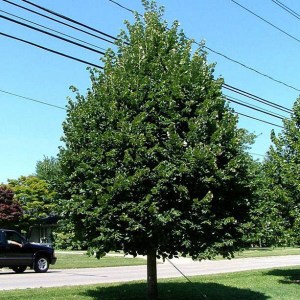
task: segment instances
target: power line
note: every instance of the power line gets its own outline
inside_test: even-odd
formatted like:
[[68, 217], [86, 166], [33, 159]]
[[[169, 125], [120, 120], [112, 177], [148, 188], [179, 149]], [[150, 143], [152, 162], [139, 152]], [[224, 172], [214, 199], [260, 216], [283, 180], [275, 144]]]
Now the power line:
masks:
[[[297, 88], [280, 80], [274, 78], [242, 63], [223, 54], [217, 51], [216, 51], [209, 47], [201, 44], [195, 41], [193, 41], [194, 43], [204, 47], [206, 49], [234, 63], [238, 64], [243, 67], [275, 82], [297, 91], [300, 92], [300, 89]], [[22, 0], [22, 1], [39, 8], [50, 13], [60, 17], [64, 19], [89, 29], [93, 31], [104, 35], [114, 40], [114, 41], [118, 40], [118, 38], [99, 30], [80, 22], [58, 13], [54, 11], [33, 3], [29, 1], [25, 0]], [[109, 0], [109, 1], [122, 8], [134, 14], [134, 10], [131, 9], [117, 2], [118, 1]], [[7, 0], [1, 0], [11, 4], [16, 5]], [[114, 42], [106, 40], [104, 40], [111, 43], [115, 43]], [[71, 26], [70, 25], [63, 23], [64, 25], [69, 26]], [[90, 34], [90, 33], [84, 31], [85, 33]], [[79, 29], [75, 27], [75, 29], [79, 30], [81, 29]], [[33, 11], [32, 12], [36, 13], [38, 12]], [[56, 21], [58, 20], [53, 19]]]
[[[194, 43], [210, 51], [211, 52], [216, 54], [232, 62], [233, 63], [237, 64], [244, 68], [248, 69], [250, 71], [254, 72], [259, 75], [277, 83], [294, 90], [300, 93], [300, 89], [284, 82], [271, 76], [260, 71], [252, 67], [248, 66], [245, 64], [226, 55], [207, 46], [193, 40], [192, 39], [193, 43]], [[130, 12], [134, 12], [133, 10], [129, 8], [122, 5], [116, 1], [108, 0], [109, 1], [125, 10], [129, 11]], [[192, 40], [186, 36], [185, 37], [190, 40]]]
[[[233, 87], [226, 84], [224, 84], [224, 87], [231, 90], [232, 91], [240, 93], [242, 92], [244, 96], [246, 96], [252, 98], [253, 100], [261, 102], [265, 104], [268, 103], [268, 105], [272, 106], [278, 109], [283, 109], [287, 112], [291, 112], [292, 111], [284, 107], [261, 98], [252, 94], [249, 93]], [[134, 10], [128, 9], [124, 6], [120, 4], [115, 1], [111, 1], [111, 0], [109, 1], [121, 7], [121, 8], [126, 9], [131, 12]], [[52, 14], [53, 13], [56, 15], [62, 16], [61, 15], [55, 12], [51, 11]], [[116, 38], [110, 35], [108, 35], [112, 38], [116, 39]], [[88, 27], [93, 30], [95, 29], [89, 26]], [[28, 2], [31, 3], [31, 2], [24, 0], [24, 2]], [[50, 10], [43, 8], [44, 9], [47, 11], [50, 11]], [[69, 18], [64, 16], [64, 18], [71, 19]], [[40, 7], [39, 5], [38, 7]], [[82, 24], [81, 22], [80, 24]]]
[[[212, 52], [234, 63], [240, 65], [240, 66], [258, 74], [259, 75], [284, 86], [294, 90], [300, 92], [300, 89], [297, 88], [280, 80], [276, 79], [273, 77], [246, 65], [247, 64], [245, 64], [227, 56], [228, 55], [222, 54], [222, 53], [212, 49], [212, 48], [209, 47], [204, 45], [203, 47], [211, 52]], [[193, 42], [200, 46], [201, 46], [201, 44], [197, 42]]]
[[232, 86], [225, 83], [223, 85], [224, 88], [233, 92], [241, 95], [254, 100], [255, 101], [259, 102], [272, 107], [276, 109], [280, 110], [287, 113], [292, 113], [292, 110], [287, 108], [283, 106], [267, 100], [250, 93]]
[[54, 11], [46, 8], [42, 6], [36, 4], [32, 2], [25, 0], [20, 0], [28, 4], [38, 8], [49, 13], [59, 17], [63, 19], [81, 26], [90, 30], [94, 31], [111, 39], [115, 40], [116, 38], [112, 36], [97, 29], [91, 27], [85, 24], [68, 17]]
[[[1, 35], [20, 41], [34, 46], [53, 53], [58, 54], [65, 57], [81, 62], [86, 64], [91, 65], [98, 68], [103, 69], [103, 67], [94, 64], [87, 61], [84, 61], [80, 59], [65, 54], [51, 49], [45, 47], [31, 42], [26, 40], [22, 39], [9, 35], [2, 33], [0, 33]], [[266, 110], [263, 110], [259, 108], [254, 108], [254, 107], [247, 104], [241, 104], [241, 103], [240, 99], [239, 102], [234, 98], [230, 96], [226, 96], [226, 98], [230, 101], [235, 103], [240, 104], [249, 108], [251, 108], [255, 110], [281, 119], [283, 118], [277, 116], [274, 114], [270, 113]]]
[[134, 13], [134, 10], [128, 8], [117, 2], [112, 0], [107, 0], [122, 8], [132, 13]]
[[299, 39], [285, 31], [272, 23], [268, 21], [262, 17], [252, 11], [239, 3], [234, 0], [230, 0], [234, 3], [239, 6], [243, 9], [247, 11], [251, 14], [255, 16], [264, 22], [268, 24], [282, 33], [286, 35], [296, 41], [300, 43], [300, 39]]
[[[43, 101], [39, 100], [24, 96], [10, 92], [0, 89], [0, 92], [3, 93], [20, 98], [26, 100], [41, 104], [52, 107], [57, 108], [63, 110], [68, 110], [64, 107], [59, 106]], [[250, 154], [259, 156], [263, 156], [265, 155], [253, 153], [248, 153]]]
[[81, 44], [65, 38], [59, 36], [46, 31], [35, 27], [24, 23], [10, 18], [3, 15], [0, 15], [0, 18], [2, 18], [6, 20], [17, 24], [28, 28], [42, 33], [56, 38], [72, 44], [83, 48], [97, 53], [103, 55], [105, 55], [106, 54], [102, 51], [97, 50], [87, 46], [85, 46]]
[[230, 102], [235, 103], [242, 106], [246, 107], [259, 112], [272, 116], [281, 120], [285, 119], [285, 116], [274, 113], [270, 111], [257, 106], [252, 105], [246, 102], [236, 98], [230, 96], [225, 94], [225, 99], [229, 101]]
[[[97, 65], [91, 63], [74, 57], [48, 48], [42, 46], [31, 42], [5, 34], [1, 33], [3, 35], [7, 37], [9, 37], [26, 43], [40, 48], [44, 50], [46, 50], [56, 54], [58, 54], [71, 59], [84, 63], [91, 65], [97, 68], [103, 68]], [[244, 114], [238, 113], [244, 116], [249, 117], [253, 119], [255, 119], [266, 123], [266, 122], [262, 120], [248, 116]], [[268, 122], [267, 123], [273, 125], [278, 126], [278, 125]]]
[[274, 126], [284, 129], [284, 127], [270, 122], [257, 118], [251, 116], [238, 112], [235, 111], [237, 114], [245, 117], [259, 121], [263, 123], [264, 123]]
[[265, 155], [255, 153], [249, 152], [248, 151], [249, 154], [258, 156], [265, 157]]
[[270, 0], [287, 12], [295, 17], [299, 20], [300, 20], [300, 15], [296, 12], [281, 2], [277, 0]]
[[[2, 35], [18, 41], [20, 41], [28, 44], [42, 49], [62, 56], [85, 64], [93, 66], [97, 68], [103, 69], [104, 68], [100, 66], [74, 57], [48, 48], [42, 46], [23, 39], [18, 38], [4, 33], [0, 32], [0, 35]], [[249, 118], [274, 126], [282, 128], [285, 128], [281, 126], [270, 122], [265, 121], [261, 119], [257, 118], [235, 111], [236, 114]], [[2, 92], [20, 97], [26, 99], [37, 102], [41, 103], [43, 102], [41, 101], [18, 95], [1, 90], [1, 92]], [[54, 105], [46, 104], [48, 105], [56, 107]], [[60, 107], [58, 108], [65, 109], [61, 107]], [[45, 104], [47, 103], [42, 103], [44, 104]]]
[[37, 103], [45, 105], [56, 108], [64, 110], [66, 110], [66, 108], [49, 103], [44, 101], [38, 100], [31, 98], [23, 96], [10, 92], [0, 89], [0, 92], [17, 97]]
[[98, 68], [102, 69], [104, 68], [100, 66], [90, 62], [74, 57], [70, 55], [65, 54], [61, 52], [48, 48], [32, 42], [7, 34], [0, 32], [0, 35], [16, 40], [22, 42], [36, 47], [52, 53], [68, 58], [85, 64]]
[[33, 24], [51, 31], [62, 35], [73, 39], [79, 41], [83, 43], [105, 51], [107, 50], [103, 48], [96, 45], [90, 43], [77, 38], [63, 33], [59, 31], [53, 29], [46, 26], [44, 26], [35, 22], [33, 22], [29, 20], [16, 15], [10, 13], [2, 10], [0, 10], [0, 12], [2, 12], [6, 14], [22, 20], [27, 22]]
[[76, 30], [94, 37], [112, 44], [114, 44], [114, 42], [107, 39], [94, 34], [87, 31], [74, 26], [69, 24], [53, 18], [46, 15], [40, 13], [31, 9], [27, 8], [23, 6], [12, 2], [8, 0], [1, 0], [3, 1], [14, 6], [18, 7], [22, 9], [38, 15], [53, 21], [68, 27]]

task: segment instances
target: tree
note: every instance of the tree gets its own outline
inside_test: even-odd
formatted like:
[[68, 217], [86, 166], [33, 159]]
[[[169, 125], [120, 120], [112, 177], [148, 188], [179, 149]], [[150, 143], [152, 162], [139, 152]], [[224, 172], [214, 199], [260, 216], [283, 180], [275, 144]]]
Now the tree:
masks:
[[15, 227], [22, 216], [23, 212], [21, 207], [19, 203], [14, 199], [14, 194], [12, 190], [6, 185], [0, 185], [0, 227], [4, 227], [4, 228], [8, 226], [11, 228]]
[[263, 168], [265, 176], [265, 187], [261, 196], [261, 210], [262, 222], [266, 229], [266, 236], [263, 238], [269, 237], [266, 241], [269, 244], [285, 246], [300, 242], [299, 236], [300, 216], [300, 122], [300, 99], [297, 99], [294, 105], [292, 114], [290, 119], [284, 119], [284, 128], [277, 137], [273, 130], [271, 137], [273, 143], [268, 152]]
[[246, 132], [237, 128], [237, 117], [225, 102], [221, 92], [222, 79], [215, 80], [213, 76], [214, 65], [207, 64], [205, 51], [201, 48], [192, 53], [192, 43], [178, 29], [178, 23], [174, 22], [169, 30], [167, 23], [162, 20], [163, 10], [157, 9], [154, 2], [143, 1], [146, 9], [144, 17], [135, 14], [135, 24], [127, 23], [127, 32], [122, 31], [117, 43], [118, 51], [108, 50], [105, 56], [103, 72], [96, 69], [90, 70], [92, 85], [85, 97], [77, 92], [76, 101], [70, 100], [66, 119], [63, 125], [65, 146], [60, 149], [59, 160], [64, 174], [60, 190], [65, 199], [64, 210], [65, 220], [75, 225], [76, 239], [85, 241], [93, 252], [99, 257], [111, 250], [123, 249], [127, 253], [133, 255], [147, 255], [148, 299], [157, 299], [156, 257], [171, 258], [180, 254], [191, 255], [193, 259], [211, 258], [218, 254], [229, 257], [242, 246], [243, 224], [247, 221], [252, 192], [251, 175], [248, 166], [249, 157], [245, 152]]
[[8, 180], [8, 185], [14, 193], [16, 198], [22, 206], [24, 213], [22, 220], [24, 227], [29, 228], [29, 226], [35, 224], [37, 220], [45, 218], [51, 215], [54, 215], [57, 210], [57, 205], [54, 200], [55, 198], [55, 192], [49, 190], [47, 182], [34, 176], [22, 176], [15, 180], [12, 179]]
[[45, 156], [43, 160], [37, 162], [36, 167], [36, 174], [35, 174], [37, 178], [44, 180], [51, 184], [55, 184], [57, 181], [59, 176], [60, 170], [58, 159], [54, 157], [49, 157]]
[[279, 245], [283, 245], [283, 241], [285, 240], [285, 234], [282, 225], [282, 220], [278, 208], [270, 196], [275, 191], [270, 190], [269, 179], [266, 173], [264, 162], [253, 161], [253, 171], [256, 176], [252, 183], [256, 187], [250, 212], [251, 220], [245, 227], [245, 241], [247, 241], [249, 245], [263, 247]]

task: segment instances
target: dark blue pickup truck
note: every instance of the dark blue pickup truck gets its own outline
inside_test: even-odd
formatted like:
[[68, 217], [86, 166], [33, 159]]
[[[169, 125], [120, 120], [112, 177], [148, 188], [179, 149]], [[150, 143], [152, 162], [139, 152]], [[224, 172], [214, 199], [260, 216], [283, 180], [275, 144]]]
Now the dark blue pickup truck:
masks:
[[21, 273], [25, 271], [27, 267], [29, 267], [39, 273], [43, 273], [47, 272], [50, 264], [55, 264], [56, 260], [53, 248], [41, 245], [28, 242], [24, 237], [14, 230], [0, 229], [0, 268], [6, 267], [12, 269], [17, 273]]

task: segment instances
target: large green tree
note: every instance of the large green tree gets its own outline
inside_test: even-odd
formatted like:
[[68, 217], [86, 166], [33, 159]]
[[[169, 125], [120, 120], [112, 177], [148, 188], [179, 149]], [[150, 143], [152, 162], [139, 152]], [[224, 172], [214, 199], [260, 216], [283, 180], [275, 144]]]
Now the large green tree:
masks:
[[127, 254], [148, 256], [148, 293], [150, 299], [157, 299], [156, 259], [159, 256], [171, 258], [179, 254], [190, 255], [195, 259], [213, 258], [217, 253], [229, 258], [242, 244], [243, 224], [247, 221], [252, 191], [251, 181], [252, 175], [248, 167], [249, 156], [245, 152], [245, 131], [237, 128], [237, 117], [227, 105], [221, 94], [222, 80], [213, 78], [214, 65], [207, 64], [206, 55], [202, 48], [192, 51], [192, 43], [178, 29], [178, 23], [174, 22], [170, 28], [162, 19], [163, 9], [157, 9], [154, 2], [144, 1], [146, 11], [143, 17], [136, 15], [134, 24], [127, 23], [127, 30], [120, 34], [116, 52], [108, 50], [104, 59], [104, 70], [91, 70], [91, 87], [85, 97], [77, 93], [76, 100], [69, 103], [67, 117], [63, 125], [65, 146], [60, 150], [59, 158], [64, 175], [61, 190], [66, 200], [64, 206], [65, 218], [75, 226], [78, 239], [84, 240], [99, 257], [111, 250], [123, 249]]
[[263, 170], [265, 179], [265, 185], [260, 200], [260, 206], [258, 210], [261, 216], [261, 227], [265, 233], [263, 236], [266, 244], [285, 245], [290, 245], [296, 243], [300, 243], [299, 233], [300, 221], [300, 129], [300, 98], [294, 104], [292, 116], [284, 121], [284, 129], [277, 136], [273, 131], [271, 137], [273, 144], [270, 148], [263, 166]]

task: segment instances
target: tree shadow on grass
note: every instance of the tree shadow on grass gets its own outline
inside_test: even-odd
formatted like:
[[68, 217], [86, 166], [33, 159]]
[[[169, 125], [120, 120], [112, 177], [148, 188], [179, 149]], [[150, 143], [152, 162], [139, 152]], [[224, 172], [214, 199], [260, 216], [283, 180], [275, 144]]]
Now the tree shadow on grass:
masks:
[[266, 273], [268, 275], [282, 277], [282, 279], [279, 279], [279, 282], [285, 284], [299, 284], [300, 286], [300, 268], [297, 268], [293, 269], [274, 269]]
[[[212, 300], [210, 299], [219, 300], [239, 299], [248, 300], [259, 300], [270, 299], [265, 295], [255, 291], [226, 286], [220, 284], [210, 283], [159, 283], [158, 287], [159, 291], [159, 299], [162, 300]], [[112, 285], [107, 287], [95, 287], [84, 292], [84, 296], [88, 296], [92, 299], [111, 300], [142, 300], [147, 299], [146, 294], [146, 283], [127, 283], [125, 284]]]

